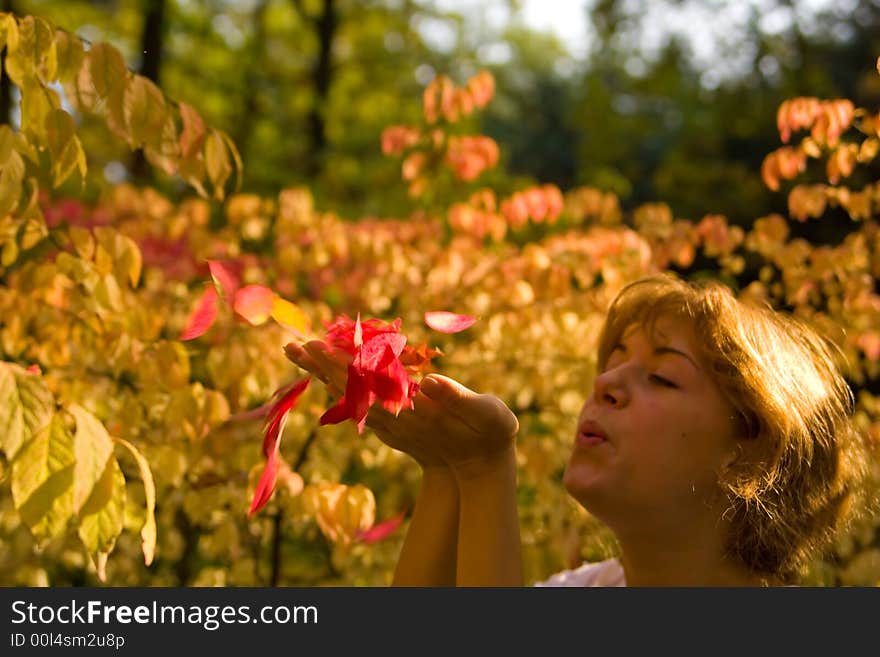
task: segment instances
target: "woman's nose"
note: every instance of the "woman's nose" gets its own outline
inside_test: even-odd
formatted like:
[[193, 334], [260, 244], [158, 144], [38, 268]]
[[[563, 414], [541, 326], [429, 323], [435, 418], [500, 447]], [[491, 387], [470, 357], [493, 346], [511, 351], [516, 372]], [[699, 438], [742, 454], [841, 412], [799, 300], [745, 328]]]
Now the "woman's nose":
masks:
[[623, 384], [621, 373], [616, 370], [608, 370], [597, 376], [594, 383], [594, 398], [597, 404], [609, 404], [613, 406], [621, 406], [626, 402], [627, 398], [626, 388]]

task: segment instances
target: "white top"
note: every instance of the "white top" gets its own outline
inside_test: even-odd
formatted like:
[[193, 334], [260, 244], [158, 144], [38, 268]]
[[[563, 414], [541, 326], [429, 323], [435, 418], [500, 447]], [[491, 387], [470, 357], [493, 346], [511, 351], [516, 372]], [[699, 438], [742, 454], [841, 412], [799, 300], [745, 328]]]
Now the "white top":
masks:
[[587, 562], [575, 569], [567, 570], [551, 575], [548, 579], [533, 584], [537, 587], [626, 587], [624, 571], [622, 566], [617, 558], [612, 558], [604, 561], [591, 563]]

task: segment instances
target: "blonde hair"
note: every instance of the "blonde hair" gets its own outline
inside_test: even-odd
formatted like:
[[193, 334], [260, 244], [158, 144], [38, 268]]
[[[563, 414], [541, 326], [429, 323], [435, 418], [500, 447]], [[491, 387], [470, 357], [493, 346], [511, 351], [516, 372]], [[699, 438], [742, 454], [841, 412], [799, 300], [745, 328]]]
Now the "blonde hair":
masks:
[[740, 436], [740, 457], [719, 481], [730, 505], [724, 515], [730, 526], [726, 550], [756, 573], [773, 575], [787, 582], [792, 582], [845, 525], [868, 475], [870, 454], [866, 439], [853, 425], [854, 397], [832, 357], [832, 345], [803, 321], [765, 305], [738, 300], [729, 288], [717, 281], [685, 282], [667, 274], [645, 277], [624, 287], [612, 302], [599, 341], [598, 364], [600, 371], [605, 367], [612, 347], [632, 324], [646, 327], [650, 335], [659, 317], [680, 317], [690, 321], [700, 346], [698, 356], [738, 414], [732, 418]]

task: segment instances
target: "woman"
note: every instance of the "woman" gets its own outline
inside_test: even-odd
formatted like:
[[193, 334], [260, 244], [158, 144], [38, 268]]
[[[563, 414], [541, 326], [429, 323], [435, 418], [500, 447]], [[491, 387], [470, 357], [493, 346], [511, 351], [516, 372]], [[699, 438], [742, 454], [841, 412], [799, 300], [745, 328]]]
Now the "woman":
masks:
[[[644, 278], [625, 287], [612, 302], [599, 342], [598, 375], [579, 415], [563, 483], [570, 495], [614, 532], [622, 550], [619, 558], [556, 574], [538, 586], [667, 585], [756, 586], [792, 584], [805, 565], [840, 529], [867, 470], [868, 449], [850, 421], [854, 403], [850, 389], [835, 367], [828, 344], [802, 322], [768, 308], [741, 303], [719, 282], [687, 283], [666, 275]], [[424, 378], [413, 409], [395, 416], [374, 407], [367, 422], [384, 442], [413, 456], [423, 469], [422, 486], [395, 573], [394, 586], [518, 586], [523, 584], [516, 500], [515, 416], [497, 397], [473, 392], [448, 377], [432, 374]], [[318, 340], [292, 352], [299, 365], [341, 389], [346, 362]]]

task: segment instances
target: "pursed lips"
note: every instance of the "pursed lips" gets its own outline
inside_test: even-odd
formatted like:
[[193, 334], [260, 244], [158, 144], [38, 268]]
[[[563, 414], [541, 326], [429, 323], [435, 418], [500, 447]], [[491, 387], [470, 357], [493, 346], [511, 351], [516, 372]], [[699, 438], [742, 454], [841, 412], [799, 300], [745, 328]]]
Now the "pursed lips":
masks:
[[577, 443], [581, 445], [590, 446], [608, 442], [608, 436], [604, 429], [597, 422], [588, 419], [578, 425]]

